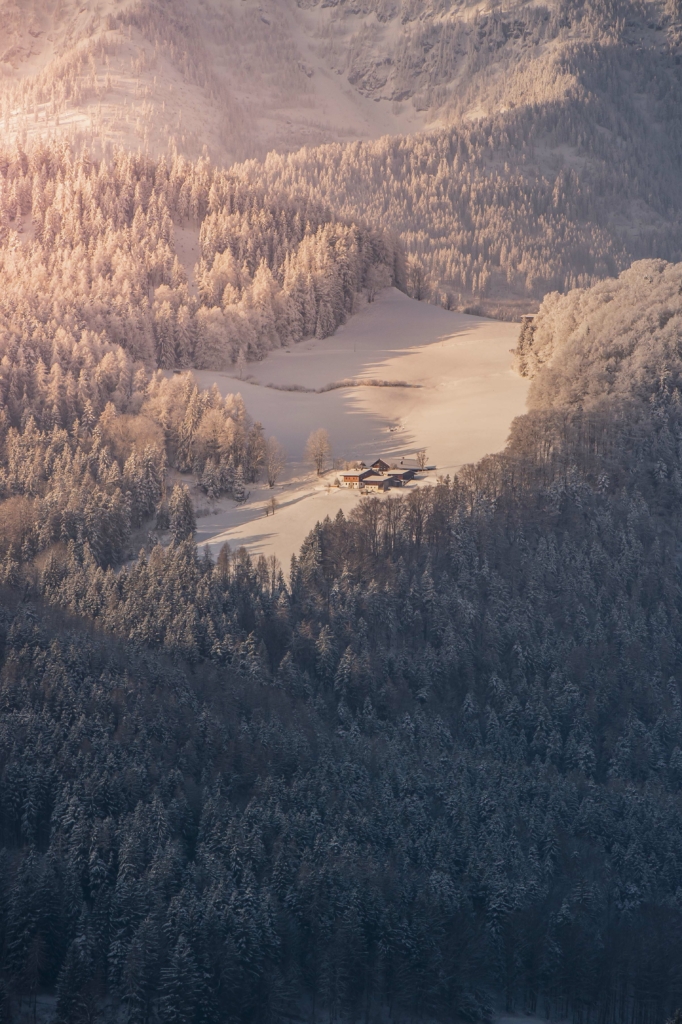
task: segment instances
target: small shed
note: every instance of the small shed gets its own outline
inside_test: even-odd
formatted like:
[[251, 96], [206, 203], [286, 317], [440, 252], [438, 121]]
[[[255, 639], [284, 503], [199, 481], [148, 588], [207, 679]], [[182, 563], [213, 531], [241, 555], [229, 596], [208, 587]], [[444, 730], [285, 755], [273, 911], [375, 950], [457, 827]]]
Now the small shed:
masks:
[[393, 486], [402, 486], [413, 479], [415, 475], [415, 470], [411, 468], [403, 469], [389, 470], [388, 477]]

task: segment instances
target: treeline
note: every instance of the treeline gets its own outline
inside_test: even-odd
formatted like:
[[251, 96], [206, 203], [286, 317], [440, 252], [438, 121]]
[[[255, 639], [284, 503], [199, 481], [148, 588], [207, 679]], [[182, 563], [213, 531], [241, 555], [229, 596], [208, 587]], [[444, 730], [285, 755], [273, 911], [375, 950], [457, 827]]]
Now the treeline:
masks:
[[[330, 216], [318, 203], [289, 200], [283, 191], [269, 194], [201, 161], [193, 165], [178, 158], [171, 164], [120, 154], [111, 163], [90, 161], [86, 154], [77, 159], [66, 146], [37, 146], [27, 153], [20, 149], [0, 153], [0, 350], [8, 348], [37, 333], [43, 346], [49, 348], [63, 333], [77, 341], [81, 330], [92, 331], [102, 343], [117, 344], [146, 366], [224, 368], [240, 360], [261, 358], [271, 348], [310, 336], [327, 337], [348, 317], [362, 291], [404, 279], [398, 250], [383, 236]], [[174, 223], [202, 230], [197, 297], [174, 249]]]
[[636, 262], [616, 279], [609, 279], [590, 289], [577, 289], [564, 296], [554, 292], [546, 296], [537, 315], [523, 325], [516, 353], [517, 368], [522, 375], [534, 378], [529, 401], [534, 409], [549, 409], [597, 406], [614, 397], [624, 401], [637, 398], [645, 401], [655, 392], [668, 393], [675, 404], [679, 403], [682, 386], [679, 340], [682, 323], [682, 265], [669, 264], [661, 259]]
[[[42, 993], [55, 993], [57, 1021], [90, 1021], [105, 1005], [137, 1022], [262, 1021], [297, 1015], [319, 1020], [390, 1014], [433, 1019], [487, 1020], [493, 1007], [613, 1024], [628, 1020], [658, 1024], [680, 1003], [682, 787], [682, 661], [678, 556], [682, 409], [664, 378], [635, 369], [650, 343], [643, 332], [633, 344], [633, 387], [596, 404], [583, 390], [555, 409], [534, 398], [531, 412], [515, 422], [507, 450], [404, 498], [364, 498], [353, 512], [317, 525], [285, 578], [276, 563], [224, 548], [216, 562], [180, 536], [116, 574], [99, 566], [82, 537], [52, 547], [39, 557], [11, 555], [0, 634], [0, 942], [5, 1019]], [[151, 423], [173, 415], [185, 382], [151, 380], [142, 400]], [[641, 291], [642, 315], [679, 270], [654, 263], [633, 268], [633, 279], [651, 278], [652, 294]], [[573, 329], [535, 379], [536, 395], [543, 376], [584, 343]], [[583, 294], [578, 303], [593, 316], [615, 307], [604, 287]], [[612, 366], [606, 348], [589, 376]], [[681, 359], [670, 349], [673, 380]]]
[[190, 497], [178, 474], [190, 474], [212, 498], [224, 493], [243, 499], [245, 484], [256, 479], [266, 463], [266, 442], [262, 426], [250, 419], [239, 394], [222, 398], [216, 388], [200, 392], [189, 373], [166, 378], [160, 371], [149, 373], [121, 348], [84, 329], [77, 340], [60, 326], [52, 339], [36, 327], [29, 338], [11, 338], [0, 359], [0, 500], [0, 551], [4, 562], [0, 574], [7, 581], [18, 581], [18, 566], [30, 564], [41, 552], [58, 550], [72, 541], [100, 566], [116, 565], [138, 552], [130, 547], [134, 537], [145, 544], [150, 528], [165, 536], [168, 530], [178, 541], [192, 534], [195, 520]]

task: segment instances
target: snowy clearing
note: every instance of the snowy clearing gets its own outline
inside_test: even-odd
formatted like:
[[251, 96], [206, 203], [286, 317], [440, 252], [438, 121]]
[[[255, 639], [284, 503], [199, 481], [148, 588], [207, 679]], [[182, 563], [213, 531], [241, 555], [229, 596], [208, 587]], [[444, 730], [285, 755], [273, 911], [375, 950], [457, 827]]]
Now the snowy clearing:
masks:
[[[332, 469], [319, 479], [303, 459], [308, 434], [321, 427], [328, 431], [334, 460], [363, 459], [368, 465], [379, 456], [400, 460], [426, 447], [429, 464], [438, 466], [431, 478], [456, 472], [461, 466], [503, 448], [512, 419], [524, 412], [528, 383], [512, 371], [510, 350], [516, 343], [518, 325], [455, 313], [410, 299], [395, 289], [388, 289], [327, 340], [309, 340], [271, 354], [261, 363], [247, 367], [244, 380], [227, 373], [196, 371], [195, 375], [202, 388], [217, 384], [222, 394], [241, 392], [250, 415], [280, 440], [290, 457], [284, 480], [271, 491], [265, 484], [252, 485], [248, 502], [240, 507], [225, 497], [198, 518], [197, 543], [209, 543], [215, 552], [227, 540], [233, 548], [244, 545], [254, 556], [275, 554], [286, 567], [315, 523], [342, 508], [347, 513], [360, 499], [359, 492], [331, 487], [338, 474]], [[408, 386], [356, 386], [360, 381], [402, 382]], [[317, 392], [331, 383], [349, 380], [356, 384]], [[278, 503], [275, 515], [265, 515], [272, 494]]]

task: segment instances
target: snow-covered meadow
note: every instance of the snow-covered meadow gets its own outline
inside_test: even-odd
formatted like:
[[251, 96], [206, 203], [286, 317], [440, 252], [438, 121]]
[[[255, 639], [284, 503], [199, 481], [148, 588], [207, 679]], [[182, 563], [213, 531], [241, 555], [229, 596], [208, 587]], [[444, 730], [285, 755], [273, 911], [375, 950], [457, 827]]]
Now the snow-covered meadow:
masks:
[[[240, 392], [253, 419], [262, 421], [267, 434], [276, 436], [286, 449], [289, 461], [284, 476], [272, 491], [263, 483], [251, 487], [249, 500], [240, 507], [226, 497], [200, 510], [196, 541], [210, 544], [215, 553], [226, 540], [233, 548], [245, 546], [252, 555], [275, 554], [286, 567], [315, 523], [341, 508], [347, 513], [360, 499], [359, 493], [332, 486], [338, 474], [332, 467], [319, 479], [303, 458], [307, 437], [317, 427], [328, 430], [334, 460], [361, 459], [369, 464], [379, 456], [404, 457], [426, 447], [429, 462], [438, 468], [428, 476], [444, 475], [503, 447], [513, 418], [524, 412], [528, 384], [511, 370], [511, 350], [517, 341], [518, 325], [450, 312], [412, 300], [395, 289], [388, 289], [328, 339], [308, 341], [271, 353], [263, 362], [246, 367], [243, 377], [212, 371], [196, 371], [195, 375], [202, 388], [216, 384], [223, 394]], [[274, 515], [265, 514], [273, 493], [278, 505]], [[361, 385], [364, 380], [399, 386]], [[339, 382], [349, 382], [346, 386], [320, 390]]]

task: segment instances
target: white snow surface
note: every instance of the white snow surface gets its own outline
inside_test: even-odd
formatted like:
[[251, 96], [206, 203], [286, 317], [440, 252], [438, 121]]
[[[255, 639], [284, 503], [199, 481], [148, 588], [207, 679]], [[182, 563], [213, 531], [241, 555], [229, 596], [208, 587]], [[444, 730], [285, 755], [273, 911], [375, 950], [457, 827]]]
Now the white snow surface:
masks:
[[[264, 484], [251, 485], [248, 503], [240, 507], [225, 497], [211, 509], [207, 500], [198, 520], [197, 544], [209, 544], [215, 554], [226, 540], [233, 549], [245, 546], [253, 556], [274, 554], [286, 568], [315, 524], [342, 508], [346, 514], [361, 500], [360, 492], [332, 486], [339, 473], [332, 468], [319, 479], [304, 461], [305, 444], [310, 432], [320, 427], [328, 430], [334, 460], [362, 460], [369, 465], [380, 455], [392, 464], [426, 447], [429, 465], [438, 467], [413, 486], [422, 486], [504, 447], [513, 418], [524, 413], [528, 383], [511, 370], [511, 351], [517, 340], [518, 325], [448, 311], [412, 300], [396, 289], [388, 289], [327, 340], [314, 339], [271, 353], [263, 362], [247, 368], [244, 380], [224, 372], [194, 371], [202, 388], [216, 384], [223, 395], [240, 392], [251, 416], [282, 443], [290, 457], [285, 475], [272, 491]], [[317, 389], [347, 379], [357, 384], [319, 393], [275, 389], [290, 387]], [[404, 382], [408, 387], [356, 386], [361, 381]], [[272, 494], [278, 503], [275, 515], [265, 515]], [[393, 496], [406, 493], [404, 489], [388, 492]]]

